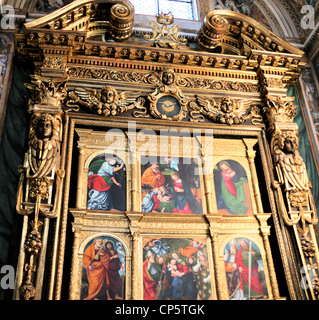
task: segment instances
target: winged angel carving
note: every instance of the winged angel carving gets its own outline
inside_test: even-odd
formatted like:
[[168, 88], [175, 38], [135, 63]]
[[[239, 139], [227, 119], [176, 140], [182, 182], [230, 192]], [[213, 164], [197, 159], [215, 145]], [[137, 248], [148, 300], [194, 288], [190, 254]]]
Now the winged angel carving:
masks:
[[106, 86], [99, 90], [78, 88], [68, 93], [68, 100], [66, 104], [70, 108], [75, 111], [78, 111], [80, 106], [83, 106], [88, 108], [94, 112], [100, 115], [108, 116], [110, 115], [114, 116], [122, 113], [132, 109], [140, 109], [133, 112], [134, 117], [147, 117], [146, 113], [147, 113], [146, 107], [144, 107], [145, 101], [144, 97], [140, 97], [140, 93], [129, 92], [127, 91], [118, 93], [114, 87], [110, 86]]
[[256, 106], [251, 106], [252, 101], [250, 99], [246, 99], [241, 101], [236, 101], [233, 99], [228, 97], [224, 97], [216, 100], [211, 98], [207, 96], [202, 96], [196, 95], [196, 102], [192, 101], [189, 105], [191, 110], [190, 113], [191, 121], [195, 122], [199, 122], [204, 121], [204, 116], [216, 122], [231, 125], [236, 124], [240, 124], [250, 119], [252, 119], [251, 121], [254, 125], [262, 123], [262, 117], [259, 113], [259, 108]]

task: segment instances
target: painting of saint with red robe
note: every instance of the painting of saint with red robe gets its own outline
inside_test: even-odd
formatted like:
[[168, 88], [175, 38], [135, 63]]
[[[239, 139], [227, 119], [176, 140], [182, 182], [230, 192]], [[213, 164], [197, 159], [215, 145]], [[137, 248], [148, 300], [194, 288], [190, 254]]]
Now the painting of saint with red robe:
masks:
[[253, 213], [251, 199], [246, 171], [239, 163], [233, 160], [222, 160], [214, 167], [214, 180], [217, 204], [218, 212], [225, 215], [247, 215]]
[[194, 239], [158, 238], [152, 238], [148, 239], [144, 239], [143, 246], [143, 300], [206, 300], [211, 299], [211, 280], [206, 241], [206, 239]]
[[93, 210], [116, 211], [126, 211], [126, 169], [122, 160], [110, 154], [103, 154], [93, 159], [89, 166], [88, 181], [88, 191], [87, 208]]
[[86, 246], [83, 255], [82, 279], [81, 288], [81, 300], [123, 300], [125, 296], [125, 251], [123, 245], [117, 240], [112, 237], [100, 236], [90, 241]]
[[230, 300], [247, 300], [266, 299], [268, 298], [262, 261], [259, 249], [255, 243], [250, 240], [243, 238], [237, 238], [230, 241], [226, 246], [224, 250], [224, 262], [229, 296]]
[[162, 213], [185, 214], [202, 214], [202, 194], [200, 184], [200, 179], [198, 173], [198, 165], [193, 159], [187, 158], [188, 159], [173, 157], [152, 157], [152, 159], [142, 156], [141, 160], [142, 208], [142, 212]]

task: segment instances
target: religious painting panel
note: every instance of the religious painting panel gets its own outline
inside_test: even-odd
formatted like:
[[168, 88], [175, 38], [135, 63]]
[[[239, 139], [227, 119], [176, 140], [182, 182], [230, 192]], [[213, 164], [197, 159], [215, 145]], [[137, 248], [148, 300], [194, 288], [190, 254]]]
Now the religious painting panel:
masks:
[[89, 241], [85, 247], [83, 257], [81, 287], [81, 300], [122, 300], [125, 296], [126, 266], [126, 260], [125, 262], [126, 253], [122, 243], [113, 237], [104, 235], [96, 237]]
[[143, 212], [161, 213], [184, 214], [203, 214], [201, 185], [198, 164], [195, 158], [163, 156], [141, 156], [141, 199]]
[[224, 252], [224, 262], [226, 275], [227, 287], [230, 300], [248, 300], [267, 299], [268, 295], [263, 264], [260, 251], [257, 245], [249, 239], [245, 238], [234, 238], [225, 245]]
[[214, 168], [214, 182], [218, 213], [225, 215], [248, 215], [253, 213], [252, 203], [250, 193], [247, 174], [243, 166], [237, 161], [229, 159], [224, 159], [226, 160], [219, 161]]
[[211, 275], [208, 250], [207, 247], [206, 238], [198, 237], [194, 238], [172, 238], [152, 237], [143, 239], [143, 300], [207, 300], [212, 299], [212, 294]]
[[87, 208], [93, 210], [116, 211], [126, 211], [126, 168], [124, 162], [118, 157], [112, 154], [104, 153], [97, 156], [90, 162], [88, 173], [88, 181], [87, 185], [88, 189], [87, 202]]

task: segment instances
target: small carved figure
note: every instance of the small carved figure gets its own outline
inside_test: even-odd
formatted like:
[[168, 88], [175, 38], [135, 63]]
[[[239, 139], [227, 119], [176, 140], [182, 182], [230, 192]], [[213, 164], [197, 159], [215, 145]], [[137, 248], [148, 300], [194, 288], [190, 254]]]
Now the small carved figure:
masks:
[[302, 158], [299, 153], [298, 146], [298, 139], [297, 132], [290, 131], [286, 131], [281, 134], [278, 132], [274, 139], [274, 145], [276, 168], [278, 176], [279, 182], [282, 186], [284, 184], [286, 190], [292, 190], [309, 191], [309, 182], [305, 164]]
[[30, 135], [28, 157], [30, 168], [33, 171], [32, 178], [39, 178], [47, 176], [54, 168], [57, 162], [60, 149], [60, 141], [61, 143], [60, 135], [62, 120], [60, 116], [53, 116], [47, 113], [39, 116], [38, 115], [34, 115], [31, 121], [32, 125]]

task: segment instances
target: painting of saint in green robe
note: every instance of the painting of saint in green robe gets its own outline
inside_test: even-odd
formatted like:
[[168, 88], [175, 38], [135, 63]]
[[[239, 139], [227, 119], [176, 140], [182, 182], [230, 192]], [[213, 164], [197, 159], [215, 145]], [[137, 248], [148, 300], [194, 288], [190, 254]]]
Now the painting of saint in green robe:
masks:
[[252, 214], [252, 208], [250, 195], [247, 176], [245, 169], [237, 162], [233, 160], [224, 160], [219, 162], [216, 166], [214, 170], [214, 179], [217, 203], [218, 212], [222, 214], [243, 215]]

